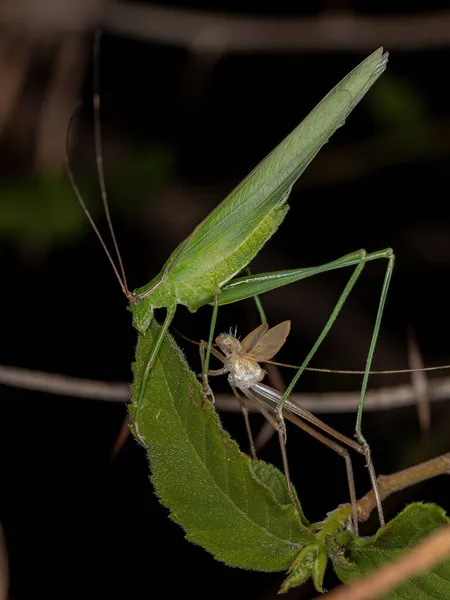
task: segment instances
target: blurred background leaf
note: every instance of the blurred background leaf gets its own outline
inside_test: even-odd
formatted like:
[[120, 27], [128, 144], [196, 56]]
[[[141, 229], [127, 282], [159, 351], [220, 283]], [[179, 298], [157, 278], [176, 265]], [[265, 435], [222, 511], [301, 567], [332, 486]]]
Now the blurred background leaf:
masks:
[[[90, 226], [76, 199], [74, 192], [66, 174], [42, 174], [40, 175], [25, 175], [15, 180], [7, 180], [0, 184], [0, 235], [3, 239], [19, 245], [25, 243], [42, 247], [53, 247], [61, 244], [74, 243], [89, 230]], [[166, 148], [150, 147], [139, 150], [122, 161], [114, 171], [106, 173], [109, 200], [112, 209], [124, 216], [135, 218], [162, 186], [169, 174], [172, 167], [172, 156]], [[95, 221], [103, 219], [103, 211], [100, 201], [100, 192], [97, 181], [79, 177], [77, 183]]]

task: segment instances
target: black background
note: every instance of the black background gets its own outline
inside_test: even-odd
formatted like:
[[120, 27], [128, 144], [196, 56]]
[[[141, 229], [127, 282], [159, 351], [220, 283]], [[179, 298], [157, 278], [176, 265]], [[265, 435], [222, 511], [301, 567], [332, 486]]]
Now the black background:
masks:
[[[126, 411], [122, 405], [2, 387], [0, 399], [0, 519], [5, 532], [11, 567], [11, 598], [45, 597], [148, 598], [170, 596], [268, 598], [275, 595], [283, 575], [246, 572], [220, 565], [202, 549], [184, 541], [182, 529], [170, 521], [152, 490], [144, 451], [131, 439], [114, 461], [109, 456]], [[100, 66], [106, 173], [122, 156], [109, 156], [107, 147], [126, 137], [128, 149], [151, 143], [165, 144], [173, 152], [174, 164], [167, 181], [191, 192], [181, 199], [155, 195], [134, 215], [112, 214], [131, 287], [139, 287], [155, 275], [175, 245], [350, 70], [370, 52], [227, 55], [215, 62], [204, 77], [200, 73], [206, 59], [192, 56], [185, 50], [104, 35]], [[254, 272], [320, 264], [362, 247], [372, 251], [392, 246], [398, 256], [374, 365], [378, 370], [407, 367], [406, 338], [408, 327], [414, 328], [426, 365], [449, 362], [448, 279], [450, 256], [449, 164], [438, 135], [427, 158], [413, 159], [407, 149], [393, 151], [389, 141], [363, 152], [361, 145], [393, 132], [376, 117], [368, 95], [294, 188], [286, 221], [253, 264]], [[77, 242], [56, 247], [36, 259], [21, 250], [20, 243], [0, 242], [2, 282], [0, 363], [98, 380], [129, 381], [136, 338], [125, 301], [93, 234], [88, 229]], [[389, 473], [448, 450], [448, 402], [432, 406], [432, 434], [421, 435], [414, 407], [367, 413], [363, 422], [378, 472]], [[263, 297], [271, 324], [290, 318], [293, 331], [279, 359], [297, 363], [305, 355], [324, 323], [349, 274], [336, 271]], [[370, 263], [314, 364], [331, 368], [363, 368], [386, 264]], [[343, 460], [290, 427], [288, 449], [293, 479], [308, 517], [314, 522], [347, 498]], [[427, 123], [439, 129], [448, 112], [448, 49], [420, 50], [391, 53], [387, 75], [408, 83], [427, 104]], [[91, 71], [86, 70], [79, 143], [73, 157], [74, 167], [95, 170], [91, 111]], [[385, 503], [388, 519], [410, 500], [434, 501], [448, 507], [447, 479], [440, 478], [402, 493]], [[258, 324], [251, 301], [221, 311], [217, 330], [237, 326], [242, 336]], [[194, 340], [207, 337], [209, 307], [193, 315], [180, 307], [174, 325]], [[298, 391], [357, 390], [358, 379], [306, 375]], [[290, 3], [273, 3], [260, 13], [253, 3], [228, 3], [220, 8], [254, 14], [316, 14], [322, 5], [293, 10]], [[324, 420], [351, 437], [355, 415], [324, 415]], [[244, 448], [246, 443], [241, 417], [223, 415], [222, 422]], [[370, 486], [362, 459], [354, 458], [358, 493], [364, 494]], [[370, 387], [408, 382], [408, 376], [372, 378]], [[275, 437], [260, 457], [281, 464]], [[180, 340], [192, 365], [199, 370], [197, 350]], [[315, 595], [309, 585], [288, 597], [309, 598]], [[226, 381], [216, 380], [214, 389], [226, 391]], [[332, 168], [341, 151], [343, 157], [334, 177]], [[375, 532], [375, 518], [368, 524], [366, 533]], [[26, 171], [27, 158], [14, 167]], [[352, 175], [354, 165], [361, 167], [362, 175]], [[1, 148], [7, 165], [8, 146]], [[326, 586], [336, 584], [331, 574]]]

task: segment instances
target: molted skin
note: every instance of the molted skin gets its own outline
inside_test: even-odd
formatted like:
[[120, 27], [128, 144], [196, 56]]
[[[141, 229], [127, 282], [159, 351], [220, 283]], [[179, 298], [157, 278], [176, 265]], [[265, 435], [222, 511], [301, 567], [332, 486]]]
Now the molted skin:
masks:
[[242, 345], [235, 337], [230, 334], [222, 334], [217, 337], [217, 342], [220, 348], [225, 355], [224, 366], [229, 370], [228, 382], [233, 386], [242, 390], [250, 388], [264, 379], [265, 372], [260, 366], [257, 361], [243, 354]]

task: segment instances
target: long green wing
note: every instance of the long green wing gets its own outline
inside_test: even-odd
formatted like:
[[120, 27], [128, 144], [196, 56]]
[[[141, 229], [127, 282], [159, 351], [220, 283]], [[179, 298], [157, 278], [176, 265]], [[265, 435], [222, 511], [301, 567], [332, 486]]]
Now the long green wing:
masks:
[[198, 264], [197, 259], [206, 253], [222, 256], [229, 248], [234, 249], [251, 234], [258, 225], [274, 209], [287, 201], [290, 189], [321, 148], [338, 128], [343, 125], [348, 115], [386, 68], [388, 56], [380, 47], [343, 79], [279, 145], [223, 200], [196, 228], [186, 242], [179, 246], [168, 261], [173, 271], [183, 268], [187, 263]]
[[135, 291], [134, 296], [140, 303], [132, 302], [133, 322], [139, 331], [144, 332], [152, 316], [154, 308], [183, 304], [193, 312], [207, 303], [255, 257], [271, 236], [275, 233], [285, 217], [288, 209], [287, 201], [293, 184], [332, 134], [342, 125], [350, 112], [385, 69], [388, 55], [380, 48], [359, 65], [336, 86], [291, 134], [286, 137], [215, 210], [210, 213], [172, 253], [162, 270], [151, 282]]

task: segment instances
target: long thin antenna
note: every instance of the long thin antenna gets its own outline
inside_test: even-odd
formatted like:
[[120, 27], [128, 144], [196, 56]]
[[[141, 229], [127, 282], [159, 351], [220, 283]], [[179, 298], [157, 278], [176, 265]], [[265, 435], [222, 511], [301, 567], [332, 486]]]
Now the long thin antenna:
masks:
[[[401, 374], [408, 374], [422, 372], [446, 370], [450, 370], [450, 364], [429, 367], [413, 368], [389, 370], [372, 370], [368, 373], [372, 375]], [[359, 370], [328, 369], [324, 368], [306, 367], [306, 371], [329, 374], [352, 375], [363, 375], [366, 371]], [[300, 368], [299, 365], [295, 365], [269, 360], [261, 361], [261, 363], [295, 369]], [[185, 340], [192, 344], [200, 346], [200, 343], [186, 336], [176, 328], [173, 328], [176, 334]], [[212, 344], [215, 348], [218, 344]]]
[[70, 162], [70, 132], [76, 115], [80, 107], [80, 105], [76, 107], [71, 116], [68, 126], [66, 138], [66, 167], [69, 179], [77, 199], [87, 218], [91, 226], [98, 238], [109, 260], [123, 292], [127, 298], [131, 299], [132, 296], [121, 277], [112, 257], [89, 211], [83, 199], [80, 191], [75, 181], [75, 179]]
[[101, 30], [96, 30], [94, 38], [93, 53], [93, 101], [94, 123], [95, 148], [98, 178], [102, 201], [107, 221], [108, 226], [119, 265], [122, 282], [128, 297], [130, 293], [127, 283], [126, 275], [114, 230], [110, 213], [107, 195], [104, 171], [102, 145], [100, 109], [100, 83], [99, 62], [101, 38]]
[[[368, 371], [372, 375], [401, 374], [406, 374], [431, 371], [447, 370], [450, 369], [450, 365], [440, 365], [438, 366], [415, 368], [388, 370], [374, 370]], [[356, 370], [345, 370], [308, 367], [306, 370], [312, 372], [347, 375], [363, 375], [366, 371]], [[296, 365], [292, 365], [269, 360], [270, 361], [260, 361], [262, 362], [284, 367], [293, 368], [300, 368]]]

